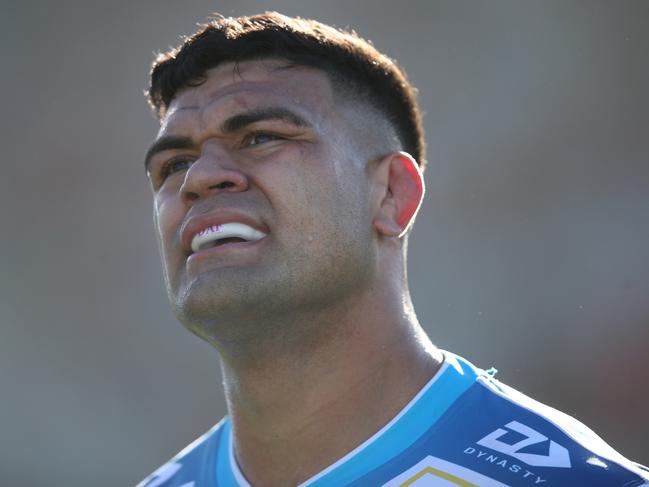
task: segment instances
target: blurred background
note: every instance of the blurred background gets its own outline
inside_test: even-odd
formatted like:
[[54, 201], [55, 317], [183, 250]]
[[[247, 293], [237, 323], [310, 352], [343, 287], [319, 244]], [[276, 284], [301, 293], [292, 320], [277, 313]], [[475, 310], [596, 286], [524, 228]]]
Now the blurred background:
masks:
[[497, 366], [501, 380], [582, 420], [628, 457], [649, 464], [649, 175], [649, 1], [366, 1], [246, 0], [1, 1], [0, 14], [2, 174], [0, 178], [0, 477], [2, 486], [129, 486], [137, 482], [220, 419], [225, 412], [216, 353], [176, 323], [167, 304], [152, 225], [151, 199], [141, 160], [158, 127], [142, 96], [154, 52], [176, 45], [214, 10], [227, 15], [253, 14], [266, 9], [315, 18], [342, 27], [351, 26], [401, 63], [420, 92], [429, 146], [428, 195], [411, 239], [410, 280], [418, 315], [437, 345], [465, 356], [481, 367]]

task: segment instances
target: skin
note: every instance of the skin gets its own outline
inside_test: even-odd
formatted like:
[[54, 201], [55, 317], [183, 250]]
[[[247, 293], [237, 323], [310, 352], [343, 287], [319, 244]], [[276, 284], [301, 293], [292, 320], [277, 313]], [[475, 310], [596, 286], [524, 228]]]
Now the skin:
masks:
[[[153, 154], [148, 165], [154, 196], [154, 217], [170, 302], [180, 322], [219, 350], [237, 460], [245, 477], [254, 485], [293, 485], [303, 482], [359, 445], [391, 420], [435, 373], [443, 359], [417, 323], [408, 292], [405, 267], [405, 234], [419, 207], [424, 191], [420, 172], [411, 157], [401, 151], [391, 126], [369, 106], [337, 98], [326, 74], [310, 67], [288, 66], [280, 60], [264, 60], [222, 65], [208, 71], [204, 84], [179, 91], [162, 121], [158, 141], [173, 135], [191, 139], [187, 147], [171, 147]], [[252, 246], [232, 246], [210, 255], [188, 257], [180, 242], [182, 225], [189, 219], [227, 213], [241, 212], [268, 230], [266, 238]], [[271, 118], [226, 131], [224, 121], [241, 113], [258, 113], [270, 107], [294, 113], [300, 121]]]

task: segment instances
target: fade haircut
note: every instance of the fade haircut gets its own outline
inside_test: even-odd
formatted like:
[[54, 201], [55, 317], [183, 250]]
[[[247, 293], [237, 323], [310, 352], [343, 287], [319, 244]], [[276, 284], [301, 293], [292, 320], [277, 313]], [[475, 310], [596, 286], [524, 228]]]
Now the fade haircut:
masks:
[[152, 66], [148, 95], [149, 103], [161, 119], [180, 89], [199, 85], [205, 81], [207, 70], [223, 63], [278, 58], [293, 64], [316, 68], [327, 73], [335, 93], [350, 94], [367, 103], [385, 117], [395, 131], [403, 149], [414, 157], [423, 171], [425, 164], [425, 144], [421, 116], [416, 99], [416, 91], [396, 62], [380, 52], [354, 32], [338, 29], [313, 20], [288, 17], [276, 12], [267, 12], [258, 15], [227, 18], [219, 16], [200, 26], [199, 31], [184, 39], [182, 46], [158, 55]]

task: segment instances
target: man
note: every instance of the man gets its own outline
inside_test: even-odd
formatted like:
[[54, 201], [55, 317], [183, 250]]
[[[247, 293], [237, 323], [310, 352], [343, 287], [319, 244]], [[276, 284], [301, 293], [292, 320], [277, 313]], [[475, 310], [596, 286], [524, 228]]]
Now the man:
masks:
[[269, 13], [252, 17], [220, 18], [204, 26], [179, 48], [159, 57], [153, 67], [149, 97], [162, 122], [158, 137], [147, 153], [146, 164], [154, 195], [155, 222], [169, 298], [179, 320], [195, 334], [211, 343], [220, 353], [229, 416], [140, 484], [144, 486], [335, 486], [414, 485], [418, 486], [647, 485], [648, 471], [622, 457], [577, 421], [518, 393], [456, 355], [438, 350], [420, 328], [409, 295], [406, 277], [407, 236], [423, 197], [424, 144], [421, 121], [412, 86], [394, 63], [357, 36], [315, 22]]

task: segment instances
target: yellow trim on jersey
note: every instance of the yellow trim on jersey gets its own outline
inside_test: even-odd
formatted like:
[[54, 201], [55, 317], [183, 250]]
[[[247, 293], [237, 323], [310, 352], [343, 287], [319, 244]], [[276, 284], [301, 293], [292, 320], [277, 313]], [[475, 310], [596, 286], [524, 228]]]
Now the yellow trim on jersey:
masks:
[[439, 478], [452, 482], [461, 487], [478, 487], [478, 486], [448, 473], [435, 469], [431, 467], [426, 467], [415, 475], [400, 485], [400, 487], [408, 487], [416, 481], [425, 475], [430, 474]]

